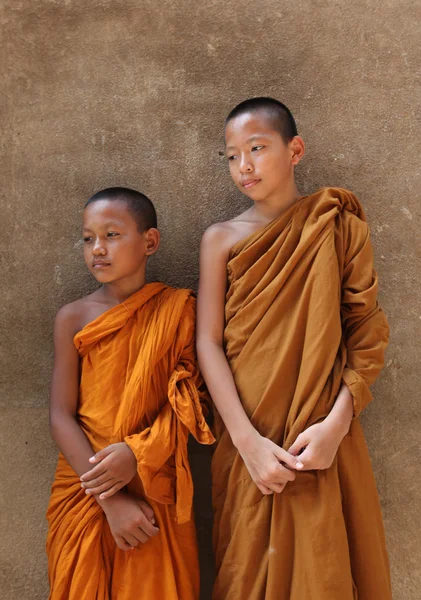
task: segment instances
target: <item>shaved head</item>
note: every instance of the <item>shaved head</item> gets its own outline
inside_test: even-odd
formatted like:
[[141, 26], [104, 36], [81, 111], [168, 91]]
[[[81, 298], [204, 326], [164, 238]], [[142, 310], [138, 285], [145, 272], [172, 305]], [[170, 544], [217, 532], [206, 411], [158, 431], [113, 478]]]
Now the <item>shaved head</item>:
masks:
[[237, 117], [247, 113], [254, 114], [261, 114], [263, 118], [270, 121], [274, 130], [278, 132], [286, 143], [290, 142], [292, 138], [298, 135], [296, 124], [293, 116], [291, 112], [284, 104], [277, 100], [269, 97], [258, 97], [246, 100], [237, 105], [229, 114], [225, 122], [225, 127], [231, 121]]
[[89, 199], [85, 205], [85, 208], [92, 203], [101, 200], [114, 201], [126, 204], [128, 210], [132, 215], [137, 224], [138, 229], [141, 233], [149, 229], [157, 227], [157, 218], [154, 206], [150, 199], [142, 193], [132, 189], [120, 187], [111, 187], [98, 192]]

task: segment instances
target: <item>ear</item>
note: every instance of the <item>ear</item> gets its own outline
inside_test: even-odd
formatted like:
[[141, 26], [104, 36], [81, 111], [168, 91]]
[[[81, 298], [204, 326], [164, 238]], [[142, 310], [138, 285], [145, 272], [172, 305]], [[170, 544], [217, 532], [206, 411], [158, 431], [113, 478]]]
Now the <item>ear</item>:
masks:
[[146, 255], [149, 256], [153, 255], [157, 251], [159, 247], [160, 241], [160, 232], [155, 228], [151, 228], [145, 232], [146, 246]]
[[292, 164], [295, 166], [300, 162], [303, 157], [305, 153], [305, 145], [303, 139], [299, 136], [294, 136], [294, 138], [289, 142], [289, 146], [292, 153]]

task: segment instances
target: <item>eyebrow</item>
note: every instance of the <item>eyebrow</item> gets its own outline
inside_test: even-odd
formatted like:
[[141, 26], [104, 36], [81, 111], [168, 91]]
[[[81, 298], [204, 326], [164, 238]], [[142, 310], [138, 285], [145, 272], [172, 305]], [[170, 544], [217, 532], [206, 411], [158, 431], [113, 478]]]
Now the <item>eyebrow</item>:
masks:
[[[266, 139], [269, 137], [267, 134], [256, 134], [254, 135], [253, 135], [246, 140], [246, 143], [249, 143], [263, 138]], [[226, 146], [226, 150], [232, 149], [235, 147], [233, 146]]]
[[[107, 228], [111, 226], [122, 227], [124, 224], [120, 222], [120, 223], [117, 221], [109, 221], [102, 226], [103, 228]], [[92, 230], [86, 227], [83, 227], [83, 231], [92, 231]]]

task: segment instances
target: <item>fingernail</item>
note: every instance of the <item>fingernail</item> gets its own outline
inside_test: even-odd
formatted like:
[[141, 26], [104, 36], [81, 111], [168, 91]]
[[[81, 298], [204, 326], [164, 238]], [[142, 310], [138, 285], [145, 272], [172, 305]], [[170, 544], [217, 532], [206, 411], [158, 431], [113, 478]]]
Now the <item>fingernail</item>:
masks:
[[86, 491], [85, 489], [85, 492], [88, 496], [91, 492], [91, 490], [87, 489]]
[[104, 494], [100, 494], [99, 498], [102, 499], [106, 498], [105, 497], [105, 495]]
[[298, 460], [296, 464], [297, 468], [303, 468], [304, 464], [299, 461]]
[[153, 516], [151, 520], [152, 524], [155, 524], [156, 522], [155, 518]]
[[95, 461], [95, 457], [91, 457], [90, 459], [89, 457], [89, 462], [92, 463]]

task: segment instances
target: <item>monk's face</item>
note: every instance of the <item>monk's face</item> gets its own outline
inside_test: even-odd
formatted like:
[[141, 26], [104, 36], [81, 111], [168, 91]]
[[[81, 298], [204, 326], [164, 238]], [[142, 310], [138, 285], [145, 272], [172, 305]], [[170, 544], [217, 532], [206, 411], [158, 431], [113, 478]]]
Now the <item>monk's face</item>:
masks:
[[135, 220], [124, 201], [98, 200], [88, 205], [84, 211], [83, 220], [84, 258], [89, 270], [98, 281], [104, 284], [132, 278], [137, 278], [145, 273], [147, 258], [157, 250], [159, 243], [159, 232], [154, 228], [141, 233]]
[[297, 135], [289, 144], [285, 142], [279, 132], [275, 130], [271, 119], [262, 112], [253, 112], [240, 115], [228, 122], [225, 133], [226, 153], [229, 163], [230, 173], [235, 184], [239, 190], [254, 201], [268, 201], [278, 194], [294, 181], [294, 166], [298, 163], [301, 156], [297, 159], [296, 147], [303, 142]]

